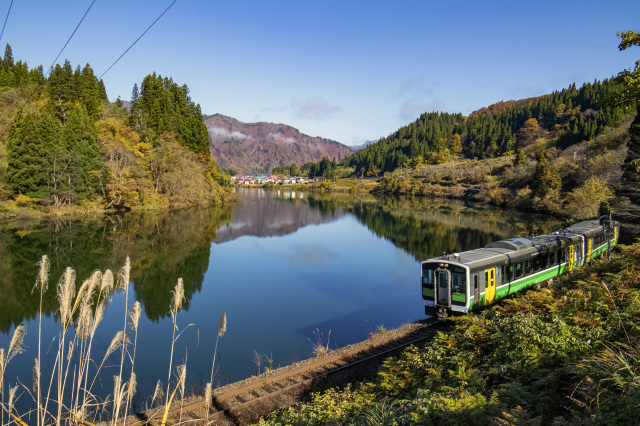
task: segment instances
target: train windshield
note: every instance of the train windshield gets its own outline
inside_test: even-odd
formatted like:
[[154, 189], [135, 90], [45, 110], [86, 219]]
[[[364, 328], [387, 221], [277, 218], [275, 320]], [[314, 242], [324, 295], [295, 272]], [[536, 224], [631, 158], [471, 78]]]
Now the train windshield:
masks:
[[461, 267], [453, 267], [452, 274], [452, 293], [459, 293], [466, 294], [466, 270]]
[[422, 267], [422, 281], [423, 285], [434, 286], [435, 282], [435, 269], [439, 266], [436, 264], [423, 264]]

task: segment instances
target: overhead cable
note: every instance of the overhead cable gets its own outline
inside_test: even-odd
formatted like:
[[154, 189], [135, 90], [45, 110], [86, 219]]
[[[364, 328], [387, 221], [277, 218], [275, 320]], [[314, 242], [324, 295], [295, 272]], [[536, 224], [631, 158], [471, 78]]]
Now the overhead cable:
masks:
[[64, 50], [77, 30], [92, 7], [96, 0], [93, 0], [91, 4], [76, 27], [67, 41], [45, 74], [45, 78], [53, 68], [53, 67]]
[[101, 75], [100, 75], [99, 79], [102, 79], [103, 76], [127, 53], [151, 28], [176, 2], [178, 0], [174, 0], [164, 11], [142, 34], [137, 38], [113, 64]]
[[4, 32], [6, 26], [7, 20], [8, 22], [9, 13], [10, 13], [13, 2], [13, 0], [11, 0], [11, 1], [4, 24], [2, 30], [2, 31], [0, 34], [0, 41], [2, 38], [2, 36]]

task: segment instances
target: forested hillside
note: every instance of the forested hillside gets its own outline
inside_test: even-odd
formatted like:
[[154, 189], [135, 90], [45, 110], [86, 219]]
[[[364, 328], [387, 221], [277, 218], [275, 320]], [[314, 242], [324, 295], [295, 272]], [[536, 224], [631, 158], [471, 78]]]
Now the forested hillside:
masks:
[[546, 142], [552, 140], [561, 148], [595, 137], [607, 127], [616, 124], [630, 110], [626, 107], [609, 105], [607, 101], [620, 85], [613, 80], [608, 80], [586, 83], [578, 89], [574, 83], [569, 88], [523, 102], [512, 101], [491, 106], [465, 117], [461, 114], [437, 113], [424, 113], [416, 121], [345, 159], [342, 164], [355, 168], [356, 173], [374, 175], [394, 170], [401, 166], [416, 166], [424, 163], [439, 164], [458, 158], [479, 159], [495, 157], [514, 153], [520, 148], [525, 148], [541, 140]]
[[7, 45], [0, 67], [0, 213], [12, 214], [24, 207], [43, 209], [78, 208], [96, 210], [107, 208], [131, 209], [176, 207], [220, 202], [225, 196], [225, 179], [209, 156], [208, 136], [199, 106], [190, 99], [187, 85], [179, 86], [169, 78], [153, 75], [143, 78], [140, 92], [134, 85], [131, 113], [122, 107], [121, 100], [110, 104], [103, 82], [97, 78], [89, 64], [73, 69], [68, 60], [44, 74], [42, 66], [31, 69], [21, 61], [14, 63], [11, 47]]

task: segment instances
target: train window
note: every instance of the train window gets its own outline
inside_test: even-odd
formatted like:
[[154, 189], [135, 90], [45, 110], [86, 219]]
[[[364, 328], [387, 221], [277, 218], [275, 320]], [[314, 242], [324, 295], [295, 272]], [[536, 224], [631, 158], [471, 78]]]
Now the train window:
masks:
[[457, 293], [461, 293], [466, 294], [466, 269], [458, 267], [454, 267], [452, 272], [452, 292]]
[[533, 268], [535, 272], [540, 271], [541, 267], [541, 256], [536, 256], [533, 260]]
[[559, 260], [558, 260], [560, 264], [564, 263], [566, 259], [566, 252], [564, 248], [562, 248], [559, 252]]
[[531, 274], [533, 270], [532, 259], [528, 259], [524, 261], [525, 267], [524, 273], [525, 275], [529, 275]]
[[524, 274], [524, 270], [522, 262], [519, 262], [515, 264], [515, 278], [521, 278]]
[[511, 264], [507, 266], [507, 272], [508, 280], [511, 281], [513, 280], [514, 276], [514, 266]]
[[508, 271], [508, 267], [509, 266], [505, 265], [501, 267], [501, 283], [504, 284], [508, 282], [509, 280]]
[[422, 275], [422, 279], [423, 285], [429, 287], [433, 288], [433, 287], [435, 283], [435, 271], [434, 269], [438, 266], [434, 264], [426, 264], [424, 265], [423, 266]]

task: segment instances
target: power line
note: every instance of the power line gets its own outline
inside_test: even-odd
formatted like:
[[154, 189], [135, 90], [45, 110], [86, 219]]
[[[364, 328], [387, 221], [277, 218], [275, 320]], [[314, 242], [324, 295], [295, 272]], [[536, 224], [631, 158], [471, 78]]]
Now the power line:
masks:
[[101, 75], [100, 74], [99, 80], [114, 66], [115, 66], [118, 61], [138, 42], [165, 13], [175, 4], [177, 0], [173, 0], [173, 1], [156, 20], [142, 33], [116, 61]]
[[13, 0], [11, 0], [10, 6], [8, 10], [2, 30], [2, 31], [0, 34], [0, 41], [2, 38], [2, 36], [4, 32], [9, 15], [13, 2]]
[[45, 77], [48, 75], [51, 70], [66, 47], [77, 30], [87, 15], [89, 11], [92, 7], [96, 0], [93, 0], [91, 4], [76, 27], [67, 41], [53, 62], [47, 71], [45, 75]]

